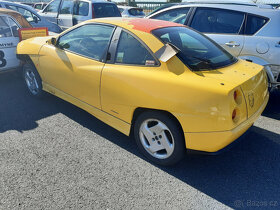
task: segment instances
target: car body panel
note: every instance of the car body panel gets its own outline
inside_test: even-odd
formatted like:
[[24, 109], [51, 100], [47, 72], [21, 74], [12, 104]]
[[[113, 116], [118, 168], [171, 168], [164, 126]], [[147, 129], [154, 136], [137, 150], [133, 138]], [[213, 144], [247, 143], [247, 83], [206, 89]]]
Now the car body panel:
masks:
[[28, 28], [32, 27], [20, 14], [12, 10], [4, 9], [5, 8], [0, 8], [0, 15], [1, 17], [6, 19], [10, 30], [9, 29], [10, 34], [7, 38], [6, 35], [2, 37], [2, 33], [0, 39], [0, 72], [5, 72], [11, 70], [17, 69], [19, 67], [20, 61], [17, 59], [16, 54], [16, 49], [18, 42], [19, 44], [19, 39], [18, 34], [15, 35], [14, 32], [11, 27], [11, 22], [8, 20], [12, 20], [17, 26], [17, 28]]
[[[241, 60], [232, 65], [215, 70], [194, 72], [181, 62], [176, 55], [166, 62], [162, 62], [158, 65], [153, 67], [143, 66], [102, 63], [64, 52], [42, 39], [35, 44], [36, 38], [24, 41], [18, 45], [18, 54], [30, 54], [30, 49], [34, 44], [35, 52], [40, 48], [38, 55], [39, 59], [34, 56], [30, 56], [43, 80], [43, 89], [72, 103], [87, 111], [106, 123], [129, 136], [135, 110], [139, 108], [166, 111], [177, 118], [185, 134], [186, 145], [195, 145], [189, 147], [205, 151], [217, 151], [243, 133], [254, 120], [248, 121], [253, 116], [259, 117], [261, 108], [266, 106], [268, 94], [266, 88], [266, 78], [262, 66]], [[152, 29], [181, 25], [169, 22], [152, 20], [138, 21], [141, 19], [122, 19], [101, 19], [86, 21], [81, 25], [92, 24], [110, 24], [128, 31], [136, 36], [149, 47], [151, 51], [155, 52], [163, 46], [161, 41], [151, 34]], [[256, 98], [252, 109], [247, 108], [247, 93], [252, 90]], [[208, 149], [203, 144], [204, 142], [196, 143], [199, 134], [207, 140], [208, 133], [210, 138]], [[221, 137], [220, 132], [229, 132], [217, 143], [212, 141], [214, 137], [213, 132], [217, 138]], [[238, 109], [238, 121], [232, 121], [232, 113], [233, 109]], [[234, 91], [239, 91], [241, 99], [240, 103], [234, 100]], [[257, 78], [261, 82], [254, 82]], [[241, 130], [236, 133], [234, 129]]]

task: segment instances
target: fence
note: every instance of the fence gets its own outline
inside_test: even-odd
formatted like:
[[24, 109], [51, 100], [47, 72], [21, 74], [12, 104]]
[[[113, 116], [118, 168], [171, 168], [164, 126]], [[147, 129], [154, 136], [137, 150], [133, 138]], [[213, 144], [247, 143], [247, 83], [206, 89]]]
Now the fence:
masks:
[[168, 2], [155, 2], [157, 1], [153, 2], [149, 1], [145, 2], [141, 1], [135, 1], [137, 2], [129, 0], [128, 3], [129, 6], [135, 6], [143, 9], [145, 13], [145, 14], [149, 14], [151, 12], [155, 9], [163, 5], [168, 4]]

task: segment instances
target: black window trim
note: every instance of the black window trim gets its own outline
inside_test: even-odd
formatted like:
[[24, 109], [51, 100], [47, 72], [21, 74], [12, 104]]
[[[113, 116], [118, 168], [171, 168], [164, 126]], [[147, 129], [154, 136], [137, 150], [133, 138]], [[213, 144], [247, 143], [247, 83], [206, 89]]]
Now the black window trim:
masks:
[[[113, 37], [113, 42], [112, 40], [108, 51], [111, 55], [111, 59], [106, 62], [107, 63], [118, 65], [128, 66], [147, 67], [157, 67], [161, 66], [161, 64], [152, 51], [140, 38], [133, 33], [123, 28], [118, 26], [116, 30], [116, 36]], [[119, 44], [121, 33], [123, 31], [129, 34], [143, 45], [150, 54], [154, 59], [156, 63], [155, 65], [147, 65], [133, 64], [117, 63], [116, 60], [116, 56], [117, 48]]]
[[[255, 14], [251, 13], [246, 13], [246, 21], [244, 25], [245, 25], [244, 28], [243, 35], [246, 36], [255, 36], [255, 34], [257, 34], [261, 29], [262, 31], [262, 28], [270, 22], [270, 18]], [[248, 21], [248, 15], [249, 15], [265, 19], [266, 21], [264, 25], [258, 30], [253, 34], [249, 35], [250, 34], [245, 34], [246, 28], [248, 23], [247, 19]]]
[[[74, 28], [66, 33], [64, 33], [60, 36], [59, 36], [57, 40], [57, 45], [56, 43], [55, 48], [60, 50], [64, 51], [81, 56], [82, 57], [86, 58], [103, 63], [105, 63], [108, 52], [108, 50], [112, 40], [112, 36], [113, 37], [116, 30], [116, 26], [110, 24], [102, 23], [87, 23]], [[109, 40], [109, 43], [107, 48], [104, 53], [101, 57], [100, 59], [95, 59], [91, 57], [80, 54], [67, 49], [62, 49], [58, 47], [59, 41], [61, 37], [81, 27], [87, 26], [88, 25], [98, 25], [109, 26], [113, 28], [113, 30], [111, 36]]]
[[199, 8], [203, 8], [217, 10], [225, 10], [234, 12], [243, 14], [244, 18], [243, 17], [243, 21], [239, 29], [239, 32], [237, 33], [216, 33], [202, 32], [199, 33], [209, 34], [213, 34], [228, 35], [240, 35], [244, 34], [242, 33], [244, 29], [244, 26], [243, 25], [247, 22], [245, 22], [247, 15], [246, 15], [247, 13], [240, 11], [236, 11], [236, 10], [220, 8], [210, 7], [203, 6], [201, 7], [196, 7], [194, 8], [187, 26], [188, 26], [192, 29], [191, 24], [193, 21], [194, 17], [196, 13], [196, 10]]

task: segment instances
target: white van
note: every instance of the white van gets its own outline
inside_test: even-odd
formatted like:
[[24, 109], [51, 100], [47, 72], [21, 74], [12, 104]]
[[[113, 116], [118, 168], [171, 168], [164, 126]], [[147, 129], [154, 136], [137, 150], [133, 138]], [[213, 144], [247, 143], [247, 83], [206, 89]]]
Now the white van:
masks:
[[121, 17], [120, 10], [119, 12], [118, 8], [115, 3], [105, 1], [87, 0], [53, 0], [43, 10], [38, 13], [43, 16], [52, 22], [56, 23], [64, 30], [83, 21], [95, 18], [110, 17]]

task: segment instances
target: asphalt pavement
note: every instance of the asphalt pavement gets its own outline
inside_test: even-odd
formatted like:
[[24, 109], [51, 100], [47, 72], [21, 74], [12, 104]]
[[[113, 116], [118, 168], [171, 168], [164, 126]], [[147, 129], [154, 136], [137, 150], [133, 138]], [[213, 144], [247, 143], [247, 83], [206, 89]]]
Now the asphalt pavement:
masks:
[[21, 77], [13, 73], [0, 74], [0, 209], [142, 209], [244, 209], [248, 208], [263, 209], [280, 209], [280, 94], [273, 94], [266, 109], [261, 117], [249, 131], [229, 150], [217, 155], [204, 155], [192, 153], [188, 153], [180, 163], [173, 167], [159, 167], [149, 162], [139, 153], [133, 140], [103, 123], [84, 111], [54, 96], [48, 95], [44, 98], [39, 100], [29, 96]]

